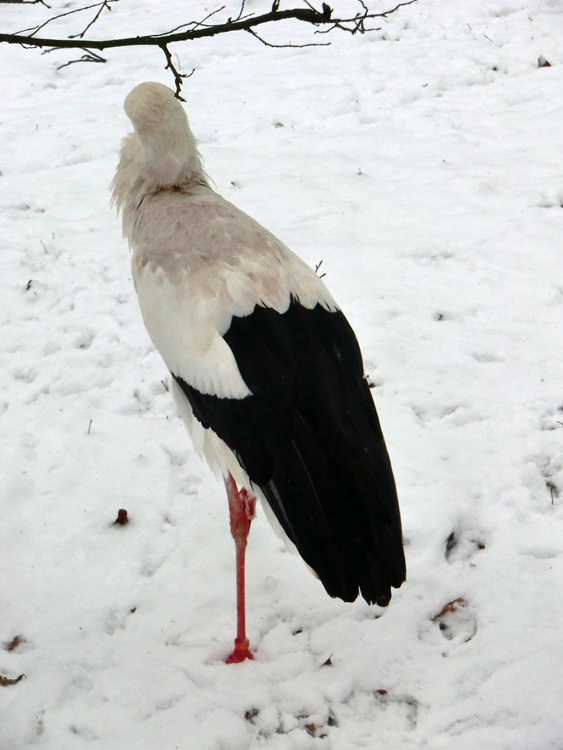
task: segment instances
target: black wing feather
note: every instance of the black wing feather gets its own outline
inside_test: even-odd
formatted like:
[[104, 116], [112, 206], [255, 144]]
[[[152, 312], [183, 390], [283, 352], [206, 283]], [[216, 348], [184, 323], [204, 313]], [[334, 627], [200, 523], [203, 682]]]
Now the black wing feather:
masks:
[[260, 487], [282, 527], [307, 563], [316, 571], [329, 594], [352, 602], [360, 591], [367, 602], [386, 605], [391, 597], [391, 586], [399, 587], [406, 577], [398, 501], [392, 469], [372, 397], [363, 372], [363, 363], [357, 339], [342, 311], [330, 312], [320, 305], [310, 310], [294, 299], [284, 314], [258, 305], [247, 317], [234, 317], [224, 338], [233, 352], [242, 377], [253, 395], [239, 401], [202, 394], [175, 376], [203, 427], [213, 429], [234, 453], [254, 484]]

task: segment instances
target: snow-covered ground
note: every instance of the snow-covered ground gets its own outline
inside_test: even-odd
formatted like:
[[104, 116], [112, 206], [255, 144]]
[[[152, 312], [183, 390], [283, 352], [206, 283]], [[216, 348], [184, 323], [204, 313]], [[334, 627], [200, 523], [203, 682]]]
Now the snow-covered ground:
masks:
[[[149, 79], [172, 85], [160, 50], [113, 50], [105, 63], [56, 67], [80, 54], [0, 47], [0, 493], [0, 676], [19, 683], [0, 687], [0, 749], [17, 750], [36, 745], [54, 750], [259, 750], [355, 749], [560, 750], [563, 746], [563, 94], [563, 7], [558, 0], [421, 1], [380, 22], [381, 31], [355, 38], [334, 31], [331, 47], [270, 50], [245, 33], [174, 46], [184, 70], [196, 69], [182, 93], [209, 172], [221, 193], [259, 220], [313, 265], [322, 259], [326, 280], [358, 334], [398, 480], [409, 577], [387, 610], [330, 600], [299, 559], [286, 552], [260, 512], [252, 529], [248, 555], [249, 634], [257, 661], [225, 666], [234, 633], [234, 555], [223, 488], [194, 455], [167, 391], [167, 373], [143, 329], [131, 280], [128, 249], [107, 200], [121, 139], [130, 128], [121, 104], [132, 86]], [[202, 3], [122, 0], [88, 34], [94, 38], [161, 31], [206, 14]], [[0, 31], [16, 31], [78, 4], [59, 2], [49, 11], [39, 5], [0, 5]], [[261, 30], [269, 41], [310, 41], [310, 32], [293, 26]], [[87, 22], [69, 15], [48, 33], [77, 34]], [[121, 507], [130, 513], [128, 526], [112, 525]], [[537, 66], [541, 54], [552, 67]]]

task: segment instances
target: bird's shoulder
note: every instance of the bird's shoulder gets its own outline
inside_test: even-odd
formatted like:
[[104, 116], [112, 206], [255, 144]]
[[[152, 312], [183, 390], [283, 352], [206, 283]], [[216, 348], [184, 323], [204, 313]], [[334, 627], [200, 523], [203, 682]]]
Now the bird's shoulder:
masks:
[[200, 185], [187, 188], [164, 189], [147, 196], [140, 202], [131, 239], [131, 243], [136, 254], [136, 262], [140, 265], [164, 266], [168, 268], [187, 267], [193, 268], [200, 264], [211, 264], [241, 267], [260, 263], [277, 265], [284, 262], [290, 253], [289, 249], [276, 237], [251, 217], [207, 186]]
[[[192, 311], [200, 319], [206, 317], [201, 308], [215, 308], [214, 316], [248, 315], [258, 304], [284, 313], [293, 297], [306, 307], [311, 308], [318, 303], [335, 310], [338, 306], [318, 275], [280, 240], [256, 221], [207, 186], [188, 190], [164, 190], [146, 198], [140, 207], [133, 239], [133, 274], [139, 295], [143, 297], [143, 287], [150, 289], [151, 297], [165, 299]], [[227, 321], [217, 320], [217, 331], [224, 333]]]
[[[133, 244], [133, 272], [143, 318], [150, 336], [172, 372], [203, 392], [242, 398], [250, 393], [239, 374], [231, 351], [223, 339], [234, 318], [250, 317], [257, 307], [268, 308], [282, 314], [288, 310], [293, 299], [310, 310], [318, 304], [335, 311], [338, 306], [317, 274], [302, 260], [266, 229], [208, 188], [193, 194], [180, 191], [164, 191], [150, 198], [140, 210], [140, 219]], [[155, 216], [164, 217], [156, 223]], [[142, 210], [146, 220], [144, 230]], [[154, 230], [157, 223], [161, 231]]]

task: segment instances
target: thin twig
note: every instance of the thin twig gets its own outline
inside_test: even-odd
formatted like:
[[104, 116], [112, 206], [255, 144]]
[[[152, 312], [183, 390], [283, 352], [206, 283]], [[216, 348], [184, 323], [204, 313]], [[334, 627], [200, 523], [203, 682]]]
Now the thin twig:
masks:
[[80, 34], [71, 36], [68, 38], [83, 38], [85, 34], [89, 29], [90, 27], [94, 25], [100, 16], [104, 9], [110, 11], [112, 10], [109, 4], [111, 2], [118, 2], [118, 0], [104, 0], [101, 4], [98, 11], [94, 17]]
[[188, 74], [181, 74], [174, 65], [171, 54], [166, 44], [161, 44], [160, 47], [164, 53], [167, 61], [165, 68], [170, 70], [173, 74], [176, 86], [175, 97], [181, 101], [186, 101], [180, 96], [183, 80], [190, 77], [195, 73], [195, 68]]
[[242, 0], [241, 5], [238, 16], [234, 19], [234, 23], [239, 21], [243, 18], [243, 14], [246, 0]]
[[200, 21], [193, 21], [180, 25], [169, 31], [158, 34], [154, 34], [155, 38], [161, 37], [165, 37], [177, 32], [181, 29], [191, 26], [193, 29], [197, 28], [201, 26], [208, 26], [205, 23], [210, 17], [224, 10], [226, 6], [223, 6], [211, 12]]
[[[96, 7], [102, 6], [101, 11], [110, 2], [118, 2], [118, 0], [103, 0], [103, 2], [68, 11], [54, 16], [43, 23], [36, 26], [21, 30], [16, 35], [24, 34], [27, 32], [33, 32], [26, 38], [30, 38], [41, 29], [45, 27], [50, 23], [60, 18], [85, 11]], [[83, 33], [92, 25], [90, 23]], [[96, 20], [99, 14], [99, 12], [97, 13]], [[57, 46], [54, 44], [50, 46]]]
[[[62, 68], [67, 67], [75, 63], [84, 62], [102, 63], [106, 63], [108, 59], [106, 59], [92, 51], [87, 49], [84, 49], [85, 54], [81, 58], [69, 61], [57, 67], [57, 70], [61, 70]], [[47, 51], [53, 51], [53, 48]]]
[[283, 44], [274, 44], [266, 41], [254, 31], [250, 28], [246, 31], [257, 39], [266, 46], [274, 48], [301, 48], [319, 46], [330, 46], [331, 42], [323, 43], [315, 43], [293, 44], [289, 43]]
[[329, 33], [336, 28], [345, 31], [354, 35], [359, 31], [361, 33], [380, 30], [380, 28], [369, 28], [365, 27], [365, 21], [377, 18], [385, 18], [399, 10], [400, 8], [408, 6], [418, 2], [418, 0], [407, 0], [398, 4], [391, 9], [378, 13], [369, 13], [367, 7], [362, 0], [358, 0], [364, 9], [364, 13], [359, 13], [352, 19], [329, 19], [331, 25], [329, 28], [315, 31], [316, 34], [324, 34]]

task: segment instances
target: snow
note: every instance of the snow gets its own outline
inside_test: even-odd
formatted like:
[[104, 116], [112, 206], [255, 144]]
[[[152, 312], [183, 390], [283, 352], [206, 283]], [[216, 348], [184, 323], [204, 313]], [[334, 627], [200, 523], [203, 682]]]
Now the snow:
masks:
[[[0, 676], [21, 682], [0, 687], [0, 749], [17, 750], [35, 745], [53, 750], [193, 750], [424, 749], [559, 750], [563, 745], [563, 595], [563, 409], [561, 236], [563, 225], [562, 151], [563, 15], [556, 0], [474, 0], [470, 3], [423, 0], [378, 23], [382, 30], [356, 38], [333, 32], [330, 47], [270, 50], [245, 33], [173, 46], [184, 70], [197, 69], [184, 86], [187, 110], [209, 173], [220, 192], [271, 230], [314, 267], [322, 258], [325, 280], [358, 333], [398, 482], [409, 576], [386, 610], [331, 600], [297, 557], [286, 552], [260, 512], [251, 531], [248, 554], [248, 630], [256, 661], [226, 666], [235, 628], [234, 546], [229, 533], [224, 489], [194, 455], [169, 395], [166, 370], [143, 329], [131, 280], [128, 249], [107, 201], [121, 139], [131, 127], [121, 107], [127, 92], [146, 79], [172, 85], [161, 50], [108, 50], [106, 64], [59, 65], [82, 54], [1, 47], [0, 102], [0, 441], [2, 448], [0, 549]], [[91, 38], [161, 31], [206, 14], [201, 3], [131, 1], [114, 5], [89, 32]], [[17, 31], [65, 10], [63, 1], [43, 6], [0, 5], [0, 30]], [[310, 32], [292, 25], [261, 30], [269, 42], [310, 41]], [[47, 27], [51, 35], [78, 33], [88, 22], [73, 14]], [[112, 525], [121, 507], [128, 510], [129, 525]], [[541, 54], [552, 67], [537, 67]]]

